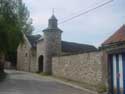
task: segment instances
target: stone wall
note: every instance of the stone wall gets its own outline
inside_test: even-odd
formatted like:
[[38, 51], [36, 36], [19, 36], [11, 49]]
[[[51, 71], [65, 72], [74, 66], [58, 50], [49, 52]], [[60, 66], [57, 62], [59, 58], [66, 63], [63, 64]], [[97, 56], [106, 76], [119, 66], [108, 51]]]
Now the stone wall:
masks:
[[102, 83], [102, 65], [101, 61], [102, 57], [103, 54], [100, 52], [93, 52], [89, 53], [75, 55], [67, 56], [56, 57], [53, 57], [52, 68], [53, 75], [59, 77], [65, 78], [71, 80], [84, 83], [85, 84], [92, 87], [92, 86], [94, 87]]
[[61, 53], [61, 31], [57, 28], [53, 29], [47, 29], [46, 31], [42, 31], [44, 32], [44, 44], [45, 42], [44, 46], [45, 44], [44, 48], [45, 46], [45, 50], [44, 65], [43, 72], [49, 74], [51, 74], [52, 70], [52, 57], [55, 56], [62, 54]]
[[19, 46], [17, 52], [17, 70], [25, 71], [29, 71], [30, 57], [30, 49], [29, 45], [25, 42], [24, 44], [20, 45]]
[[17, 70], [19, 70], [29, 72], [37, 72], [36, 57], [36, 49], [34, 49], [36, 48], [32, 49], [29, 47], [28, 46], [28, 45], [24, 43], [22, 46], [21, 44], [19, 48], [18, 46], [17, 55]]
[[[36, 54], [37, 54], [36, 67], [38, 73], [39, 70], [39, 62], [40, 56], [43, 56], [43, 60], [44, 60], [45, 54], [45, 53], [44, 40], [42, 40], [38, 42], [37, 45], [37, 50]], [[43, 61], [43, 62], [44, 62], [45, 61]], [[43, 67], [43, 66], [42, 65], [42, 67]]]
[[37, 72], [37, 66], [36, 61], [37, 57], [36, 53], [36, 49], [31, 49], [30, 60], [30, 65], [29, 63], [30, 67], [30, 72]]
[[25, 71], [30, 72], [36, 72], [36, 65], [35, 67], [36, 63], [36, 49], [34, 49], [36, 48], [32, 49], [30, 44], [25, 35], [24, 36], [24, 41], [25, 39], [24, 43], [19, 45], [17, 51], [17, 70]]

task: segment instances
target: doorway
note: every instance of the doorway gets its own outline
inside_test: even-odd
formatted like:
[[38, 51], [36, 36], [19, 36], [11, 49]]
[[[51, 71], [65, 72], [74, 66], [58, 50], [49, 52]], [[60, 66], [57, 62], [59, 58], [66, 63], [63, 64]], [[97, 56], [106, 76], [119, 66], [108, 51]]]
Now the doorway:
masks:
[[110, 77], [110, 85], [112, 94], [125, 94], [125, 53], [120, 53], [118, 54], [113, 54], [109, 56], [110, 71], [110, 75], [109, 73]]
[[39, 66], [39, 72], [43, 72], [43, 60], [44, 58], [42, 54], [39, 58], [38, 64], [39, 62], [38, 68]]

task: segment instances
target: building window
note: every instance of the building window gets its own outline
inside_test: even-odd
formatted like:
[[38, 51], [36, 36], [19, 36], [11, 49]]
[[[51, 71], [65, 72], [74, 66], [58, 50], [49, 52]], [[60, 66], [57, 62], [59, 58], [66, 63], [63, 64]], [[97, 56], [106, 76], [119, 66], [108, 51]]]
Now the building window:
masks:
[[28, 54], [28, 53], [26, 53], [25, 55], [27, 58]]

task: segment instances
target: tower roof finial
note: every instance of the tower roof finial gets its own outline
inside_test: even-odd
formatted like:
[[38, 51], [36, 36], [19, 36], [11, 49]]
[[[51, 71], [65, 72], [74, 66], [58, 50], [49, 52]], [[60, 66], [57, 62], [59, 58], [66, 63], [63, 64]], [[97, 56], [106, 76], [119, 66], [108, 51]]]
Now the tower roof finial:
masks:
[[57, 21], [56, 17], [55, 16], [55, 11], [53, 7], [52, 10], [52, 15], [49, 20], [56, 20]]
[[54, 7], [52, 10], [52, 15], [56, 14], [55, 13]]

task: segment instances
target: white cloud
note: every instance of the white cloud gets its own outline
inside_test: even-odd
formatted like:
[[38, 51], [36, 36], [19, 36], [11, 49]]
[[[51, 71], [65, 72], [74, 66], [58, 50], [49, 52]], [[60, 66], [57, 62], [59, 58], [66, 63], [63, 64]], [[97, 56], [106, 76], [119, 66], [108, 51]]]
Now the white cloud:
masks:
[[[124, 22], [125, 24], [125, 11], [124, 13], [125, 7], [125, 1], [123, 0], [114, 0], [113, 2], [101, 8], [94, 10], [94, 11], [75, 19], [59, 26], [64, 32], [63, 33], [63, 38], [64, 40], [73, 41], [84, 43], [88, 43], [97, 45], [97, 46], [102, 43], [105, 39], [118, 29]], [[65, 17], [70, 17], [75, 14], [77, 14], [82, 11], [90, 8], [95, 6], [101, 2], [104, 2], [104, 0], [44, 0], [46, 1], [40, 0], [24, 0], [24, 1], [28, 7], [31, 13], [31, 17], [33, 18], [33, 22], [36, 29], [36, 31], [42, 31], [42, 29], [47, 27], [48, 22], [47, 22], [52, 13], [52, 8], [55, 8], [55, 13], [57, 17], [59, 20], [60, 21]], [[109, 0], [105, 0], [107, 1]]]

